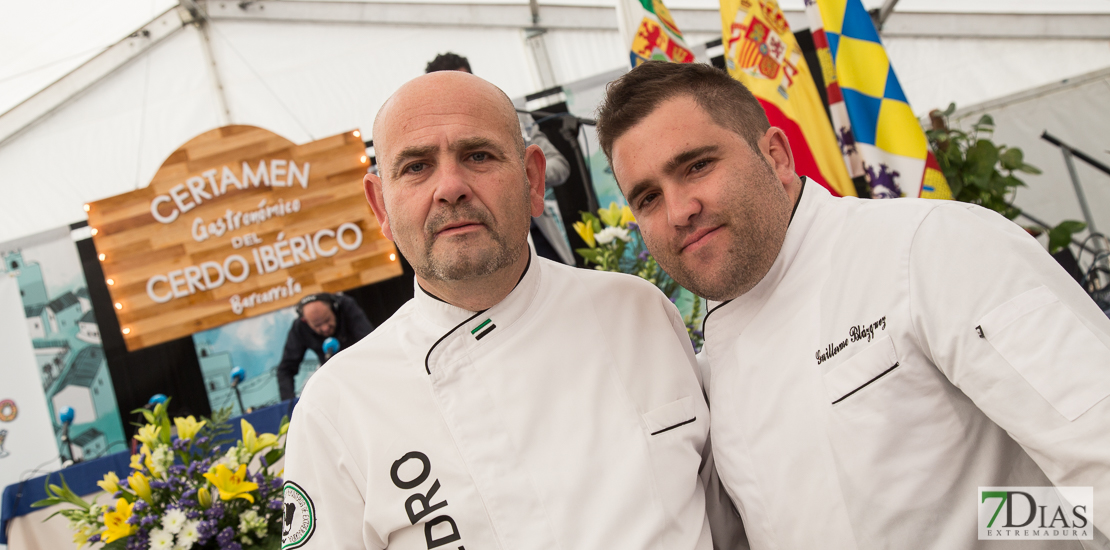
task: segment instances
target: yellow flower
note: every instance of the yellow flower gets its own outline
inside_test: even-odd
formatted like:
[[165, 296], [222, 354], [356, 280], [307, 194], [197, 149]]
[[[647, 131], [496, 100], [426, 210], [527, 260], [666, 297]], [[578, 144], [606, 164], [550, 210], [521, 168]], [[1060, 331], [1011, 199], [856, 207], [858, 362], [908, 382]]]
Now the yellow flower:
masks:
[[183, 418], [181, 417], [174, 418], [174, 423], [178, 431], [178, 437], [181, 439], [190, 440], [194, 438], [199, 431], [206, 423], [206, 421], [198, 421], [191, 415]]
[[116, 540], [130, 536], [137, 530], [137, 526], [130, 525], [126, 522], [132, 514], [132, 505], [128, 503], [125, 499], [119, 498], [116, 504], [116, 510], [104, 513], [104, 522], [107, 528], [101, 540], [105, 543], [110, 543]]
[[258, 484], [246, 480], [246, 465], [240, 465], [237, 471], [233, 472], [224, 464], [219, 464], [215, 469], [214, 473], [210, 472], [203, 475], [211, 484], [217, 488], [221, 499], [226, 501], [236, 498], [243, 498], [254, 504], [254, 499], [250, 492], [258, 489]]
[[139, 497], [148, 502], [152, 502], [151, 488], [147, 477], [140, 472], [137, 471], [128, 477], [129, 486], [135, 493]]
[[634, 223], [636, 220], [629, 206], [626, 205], [621, 208], [621, 216], [618, 224], [622, 227], [626, 227], [630, 223]]
[[89, 526], [84, 528], [79, 528], [74, 534], [73, 541], [77, 546], [79, 548], [87, 543], [89, 537], [98, 532]]
[[606, 209], [599, 209], [598, 216], [607, 227], [617, 226], [619, 224], [621, 217], [621, 211], [616, 202], [611, 202], [609, 207]]
[[251, 424], [244, 419], [241, 419], [241, 426], [243, 438], [242, 441], [242, 447], [248, 451], [251, 456], [260, 451], [277, 443], [277, 436], [273, 434], [256, 434], [255, 430]]
[[210, 507], [212, 503], [211, 495], [209, 490], [207, 487], [203, 487], [198, 490], [197, 497], [198, 502], [201, 507], [206, 509]]
[[596, 248], [596, 241], [594, 236], [594, 232], [592, 224], [579, 221], [574, 223], [573, 227], [585, 243], [591, 248]]
[[154, 447], [159, 440], [159, 435], [161, 430], [161, 426], [155, 426], [152, 424], [148, 424], [139, 428], [138, 433], [134, 438], [149, 447]]
[[[140, 452], [131, 455], [130, 460], [130, 465], [131, 469], [136, 470], [142, 470], [144, 466], [143, 465], [143, 459], [144, 455], [143, 452], [146, 448], [145, 444], [140, 448]], [[149, 453], [148, 449], [146, 453]]]
[[119, 491], [119, 478], [115, 472], [109, 471], [104, 477], [102, 481], [97, 482], [97, 485], [103, 490], [109, 493], [114, 493]]

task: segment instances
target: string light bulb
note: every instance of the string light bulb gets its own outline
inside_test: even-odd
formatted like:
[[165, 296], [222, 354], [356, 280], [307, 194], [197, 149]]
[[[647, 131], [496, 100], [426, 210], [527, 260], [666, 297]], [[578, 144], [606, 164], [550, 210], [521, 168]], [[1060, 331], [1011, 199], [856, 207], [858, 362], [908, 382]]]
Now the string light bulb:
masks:
[[91, 231], [91, 235], [95, 236], [96, 235], [98, 234], [98, 230], [96, 228], [92, 228]]
[[115, 284], [115, 283], [114, 279], [110, 278], [108, 278], [107, 280], [106, 278], [106, 283], [110, 286]]
[[352, 132], [353, 136], [357, 138], [361, 137], [361, 135], [360, 131], [356, 130]]
[[131, 330], [130, 328], [124, 328], [123, 327], [122, 332], [124, 335], [130, 334]]
[[106, 259], [106, 255], [104, 253], [100, 253], [98, 256], [98, 258], [100, 261], [104, 261]]
[[363, 164], [367, 162], [368, 158], [366, 155], [362, 155], [360, 158], [360, 163], [364, 163]]
[[88, 205], [87, 203], [83, 205], [83, 208], [85, 212], [89, 212], [91, 208], [89, 204]]
[[395, 253], [391, 253], [389, 256], [389, 260], [391, 261], [395, 261], [396, 259], [396, 255]]

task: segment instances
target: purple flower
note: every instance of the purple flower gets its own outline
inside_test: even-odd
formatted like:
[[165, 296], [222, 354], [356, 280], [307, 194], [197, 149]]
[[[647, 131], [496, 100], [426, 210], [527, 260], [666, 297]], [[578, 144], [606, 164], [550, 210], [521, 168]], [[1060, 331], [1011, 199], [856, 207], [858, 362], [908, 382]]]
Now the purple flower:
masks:
[[644, 250], [637, 256], [640, 261], [645, 261], [647, 260], [649, 256], [649, 252], [646, 250]]
[[210, 508], [205, 512], [205, 516], [211, 519], [217, 519], [221, 518], [224, 514], [224, 509], [222, 505], [218, 503], [214, 503], [211, 508]]
[[231, 543], [224, 546], [222, 546], [221, 550], [242, 550], [242, 548], [240, 544], [236, 542], [231, 542]]
[[193, 442], [198, 446], [202, 446], [208, 443], [209, 439], [207, 436], [203, 436], [198, 438]]
[[149, 483], [152, 489], [166, 489], [169, 485], [167, 482], [158, 480], [151, 480]]
[[198, 491], [194, 488], [190, 488], [182, 493], [182, 499], [190, 499], [196, 496]]
[[134, 503], [132, 511], [135, 513], [141, 512], [146, 510], [150, 507], [144, 500], [138, 500]]
[[217, 542], [221, 548], [227, 549], [229, 545], [233, 543], [235, 533], [231, 527], [225, 527], [217, 536]]
[[127, 524], [134, 525], [138, 525], [140, 522], [142, 518], [138, 515], [133, 515], [129, 517], [128, 517], [126, 521]]
[[259, 456], [262, 469], [265, 469], [269, 467], [269, 464], [264, 454]]
[[284, 483], [283, 479], [279, 477], [275, 477], [272, 481], [271, 484], [273, 489], [277, 489], [281, 487]]
[[101, 534], [97, 533], [90, 536], [87, 540], [88, 543], [94, 543], [99, 542]]
[[[182, 499], [179, 503], [182, 507], [186, 507], [191, 508], [196, 507], [198, 504], [196, 500], [192, 499]], [[194, 512], [193, 510], [189, 510], [186, 514]]]
[[638, 224], [635, 222], [629, 222], [627, 226], [629, 230], [638, 230], [639, 228]]
[[118, 500], [118, 499], [123, 497], [123, 493], [122, 491], [118, 491], [113, 494], [113, 498]]
[[154, 520], [153, 516], [145, 516], [141, 518], [141, 523], [143, 527], [149, 527], [153, 525]]
[[197, 528], [197, 532], [199, 536], [198, 543], [204, 544], [212, 537], [216, 534], [217, 524], [217, 520], [205, 520], [200, 522]]
[[174, 450], [181, 451], [185, 450], [189, 445], [189, 439], [178, 439], [174, 441], [172, 446]]
[[191, 520], [194, 520], [200, 517], [200, 512], [194, 509], [190, 509], [186, 511], [186, 517]]
[[283, 501], [278, 499], [273, 499], [268, 504], [268, 508], [272, 510], [278, 510], [282, 509]]

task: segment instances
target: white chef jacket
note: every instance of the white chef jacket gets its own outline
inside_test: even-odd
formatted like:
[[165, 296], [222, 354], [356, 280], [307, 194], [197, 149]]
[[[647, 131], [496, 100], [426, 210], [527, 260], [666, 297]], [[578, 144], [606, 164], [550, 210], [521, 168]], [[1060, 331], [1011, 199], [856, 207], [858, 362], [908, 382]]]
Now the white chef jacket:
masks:
[[286, 507], [292, 486], [307, 496], [314, 509], [311, 523], [299, 515], [285, 541], [284, 548], [497, 549], [516, 550], [711, 549], [711, 542], [699, 469], [710, 423], [694, 356], [678, 311], [655, 286], [633, 276], [578, 269], [539, 258], [532, 252], [529, 266], [516, 288], [499, 305], [480, 313], [460, 309], [416, 289], [415, 296], [365, 339], [338, 354], [308, 382], [291, 422], [286, 463]]
[[[752, 549], [986, 548], [977, 538], [977, 486], [1094, 486], [1094, 526], [1106, 533], [1110, 523], [1110, 399], [1110, 321], [1031, 236], [1005, 218], [975, 205], [912, 199], [885, 201], [833, 197], [819, 185], [807, 181], [781, 250], [769, 273], [748, 293], [727, 303], [709, 303], [702, 362], [711, 403], [714, 456], [722, 481], [742, 516]], [[999, 541], [1003, 548], [1078, 548], [1077, 541]]]

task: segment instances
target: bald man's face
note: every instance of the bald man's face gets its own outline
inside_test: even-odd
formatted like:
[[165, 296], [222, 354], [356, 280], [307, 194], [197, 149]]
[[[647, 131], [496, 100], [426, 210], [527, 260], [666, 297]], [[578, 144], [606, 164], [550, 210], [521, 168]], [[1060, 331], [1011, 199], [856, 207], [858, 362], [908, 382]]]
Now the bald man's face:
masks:
[[427, 74], [403, 86], [380, 111], [374, 127], [375, 149], [378, 155], [380, 177], [368, 174], [365, 181], [367, 197], [386, 236], [393, 240], [421, 278], [445, 281], [467, 280], [492, 274], [526, 255], [530, 217], [542, 213], [544, 160], [537, 146], [524, 147], [514, 109], [504, 94], [487, 82], [469, 74], [452, 71]]

